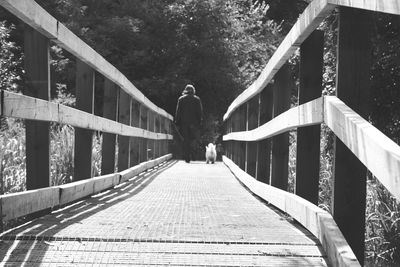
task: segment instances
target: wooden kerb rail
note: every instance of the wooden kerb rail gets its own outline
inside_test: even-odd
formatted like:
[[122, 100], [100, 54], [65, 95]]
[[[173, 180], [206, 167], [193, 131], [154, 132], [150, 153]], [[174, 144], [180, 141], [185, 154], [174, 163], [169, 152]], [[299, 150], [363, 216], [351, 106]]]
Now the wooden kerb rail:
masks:
[[[371, 11], [400, 15], [400, 1], [394, 0], [314, 0], [308, 6], [278, 48], [254, 83], [244, 91], [232, 102], [224, 116], [225, 134], [223, 138], [226, 153], [222, 160], [252, 192], [286, 212], [303, 225], [320, 240], [328, 256], [328, 261], [334, 266], [363, 266], [364, 256], [365, 208], [366, 190], [366, 174], [368, 169], [397, 199], [400, 199], [400, 147], [364, 119], [368, 113], [369, 74], [371, 63]], [[338, 44], [337, 51], [336, 96], [322, 96], [323, 43], [324, 37], [322, 31], [317, 30], [320, 24], [334, 9], [338, 10], [339, 21]], [[318, 203], [320, 144], [320, 123], [324, 123], [335, 133], [332, 209], [332, 215], [317, 207]], [[288, 183], [289, 131], [297, 129], [296, 176], [295, 194], [286, 192]], [[300, 48], [300, 62], [298, 106], [290, 109], [290, 93], [294, 85], [291, 81], [287, 60]]]
[[[0, 90], [0, 116], [24, 119], [26, 127], [26, 155], [27, 191], [0, 196], [0, 220], [9, 220], [51, 208], [57, 207], [100, 192], [127, 180], [170, 159], [170, 143], [173, 138], [171, 125], [173, 117], [150, 101], [120, 72], [90, 47], [49, 14], [33, 0], [1, 0], [0, 5], [15, 15], [25, 23], [24, 44], [24, 59], [27, 89], [24, 91], [24, 95]], [[50, 187], [50, 152], [49, 127], [51, 122], [75, 126], [74, 182], [64, 185]], [[52, 41], [76, 57], [76, 109], [50, 101], [50, 67], [49, 48]], [[103, 133], [101, 177], [92, 177], [92, 140], [95, 130]], [[99, 84], [104, 87], [103, 104], [103, 118], [94, 114], [95, 84]], [[103, 82], [95, 83], [95, 72], [101, 73]], [[118, 163], [114, 162], [118, 137]], [[117, 165], [118, 172], [114, 169]]]

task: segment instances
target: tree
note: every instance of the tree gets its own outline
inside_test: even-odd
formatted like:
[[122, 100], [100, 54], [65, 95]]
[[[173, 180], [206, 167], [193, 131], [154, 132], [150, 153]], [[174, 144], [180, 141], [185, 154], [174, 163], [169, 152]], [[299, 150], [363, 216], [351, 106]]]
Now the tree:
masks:
[[[40, 0], [39, 3], [114, 65], [139, 89], [151, 100], [173, 115], [176, 101], [187, 82], [194, 84], [201, 98], [207, 115], [206, 124], [207, 131], [213, 131], [215, 136], [219, 130], [215, 128], [221, 123], [222, 116], [233, 99], [256, 79], [282, 38], [279, 25], [265, 18], [269, 7], [265, 4], [253, 3], [247, 0], [212, 1], [206, 0], [171, 0], [159, 1], [151, 0], [141, 1], [81, 0], [77, 1], [67, 0], [56, 0], [48, 1]], [[62, 68], [67, 72], [70, 65], [63, 52], [58, 51], [54, 56], [56, 69], [63, 78], [61, 80], [72, 93], [75, 84], [68, 74], [61, 75]]]
[[21, 75], [22, 71], [21, 66], [21, 58], [20, 49], [15, 43], [10, 40], [11, 31], [16, 28], [12, 25], [7, 25], [6, 21], [1, 21], [0, 24], [0, 88], [4, 90], [11, 90], [15, 91], [17, 88], [17, 84], [21, 79]]

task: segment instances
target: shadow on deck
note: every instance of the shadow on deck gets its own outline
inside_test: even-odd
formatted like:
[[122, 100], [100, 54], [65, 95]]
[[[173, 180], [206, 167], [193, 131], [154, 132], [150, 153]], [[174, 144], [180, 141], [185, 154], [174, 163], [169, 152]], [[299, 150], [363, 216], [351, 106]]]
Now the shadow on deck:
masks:
[[316, 239], [309, 233], [280, 212], [257, 199], [243, 187], [224, 164], [219, 162], [213, 165], [200, 162], [188, 163], [172, 161], [135, 177], [113, 189], [83, 200], [35, 220], [4, 235], [0, 247], [0, 257], [4, 266], [18, 266], [22, 265], [35, 266], [117, 265], [136, 266], [270, 266], [326, 266], [325, 255]]

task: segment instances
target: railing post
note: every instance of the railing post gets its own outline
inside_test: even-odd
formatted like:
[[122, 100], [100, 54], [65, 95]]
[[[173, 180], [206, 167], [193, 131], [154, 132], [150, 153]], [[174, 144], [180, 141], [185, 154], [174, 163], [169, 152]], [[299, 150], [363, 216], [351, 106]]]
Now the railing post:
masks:
[[[225, 156], [231, 159], [231, 157], [230, 152], [231, 154], [230, 147], [230, 141], [224, 141], [223, 143]], [[230, 128], [231, 116], [224, 121], [225, 128], [224, 135], [230, 133]]]
[[[247, 126], [246, 130], [248, 131], [257, 128], [258, 124], [259, 99], [259, 95], [255, 95], [251, 100], [247, 102]], [[257, 149], [257, 142], [246, 142], [246, 172], [253, 177], [256, 177], [256, 171]]]
[[[272, 140], [272, 164], [271, 185], [286, 191], [288, 183], [288, 166], [289, 144], [289, 133], [286, 132], [273, 137]], [[275, 75], [275, 81], [273, 91], [273, 117], [275, 117], [289, 109], [290, 105], [290, 93], [292, 88], [291, 77], [289, 68], [288, 64], [284, 64], [281, 68]]]
[[[162, 116], [161, 116], [161, 131], [163, 134], [167, 134], [168, 133], [167, 128], [167, 118]], [[160, 141], [161, 145], [161, 156], [166, 155], [168, 153], [167, 148], [167, 142], [169, 141], [164, 139]]]
[[[271, 160], [271, 139], [265, 139], [257, 142], [257, 170], [256, 179], [264, 183], [269, 184], [270, 182]], [[258, 127], [264, 124], [272, 119], [273, 107], [273, 86], [269, 84], [259, 95], [259, 106]]]
[[[24, 94], [34, 97], [46, 100], [50, 100], [50, 76], [49, 53], [49, 40], [38, 32], [25, 24], [24, 41], [24, 52], [25, 58], [24, 63], [26, 74], [26, 82], [27, 86], [24, 89]], [[49, 122], [35, 121], [25, 120], [26, 132], [26, 170], [27, 174], [26, 183], [28, 190], [41, 188], [50, 186], [50, 147]]]
[[[103, 132], [102, 151], [102, 162], [101, 173], [102, 175], [114, 173], [115, 171], [115, 161], [116, 139], [116, 135], [114, 134]], [[104, 86], [103, 111], [103, 117], [112, 120], [116, 121], [117, 117], [117, 109], [119, 88], [112, 82], [105, 77]]]
[[[232, 145], [232, 161], [237, 165], [238, 165], [237, 154], [237, 147], [238, 141], [233, 140], [231, 141]], [[238, 131], [238, 127], [237, 126], [238, 122], [237, 117], [238, 109], [237, 109], [231, 114], [232, 124], [232, 132], [234, 132]]]
[[[172, 120], [168, 119], [167, 120], [167, 133], [171, 135], [173, 134], [173, 128], [172, 130], [173, 124], [174, 122]], [[168, 140], [167, 143], [167, 149], [168, 153], [172, 153], [173, 140]]]
[[[129, 158], [130, 151], [129, 147], [130, 141], [130, 137], [126, 136], [121, 136], [121, 134], [118, 138], [118, 172], [129, 168], [130, 159]], [[119, 101], [119, 115], [118, 113], [119, 122], [130, 126], [131, 121], [130, 117], [131, 113], [130, 109], [131, 107], [131, 97], [124, 91], [120, 88]]]
[[[168, 119], [166, 117], [162, 117], [162, 131], [164, 134], [168, 134]], [[169, 140], [165, 139], [166, 140], [162, 140], [162, 155], [166, 155], [168, 152], [168, 144]]]
[[[141, 104], [140, 118], [141, 122], [140, 127], [143, 129], [147, 130], [148, 128], [148, 109], [146, 106], [142, 105]], [[145, 138], [141, 138], [140, 143], [140, 162], [144, 162], [148, 160], [147, 157], [147, 139]]]
[[[139, 141], [139, 137], [130, 137], [130, 167], [134, 166], [140, 163]], [[139, 128], [140, 114], [140, 103], [132, 98], [131, 103], [131, 120], [130, 124], [134, 127]]]
[[[247, 158], [246, 151], [246, 142], [242, 141], [239, 141], [239, 165], [242, 170], [245, 170], [246, 166], [246, 156]], [[247, 127], [247, 105], [243, 104], [239, 109], [240, 128], [239, 131], [246, 131]]]
[[[363, 117], [367, 118], [369, 107], [370, 81], [371, 53], [372, 45], [371, 43], [372, 19], [366, 11], [355, 9], [339, 7], [339, 23], [337, 77], [337, 96], [345, 103]], [[333, 206], [333, 217], [361, 264], [364, 262], [365, 206], [366, 196], [366, 168], [342, 142], [337, 137], [335, 140]], [[363, 140], [354, 140], [354, 143], [361, 145]]]
[[[147, 130], [151, 132], [154, 132], [154, 113], [152, 110], [148, 110], [148, 126]], [[147, 142], [147, 146], [148, 160], [153, 158], [154, 152], [154, 140], [152, 139], [148, 139]]]
[[[229, 158], [233, 161], [233, 153], [234, 141], [228, 141]], [[233, 132], [233, 116], [232, 114], [229, 118], [228, 130], [228, 134], [229, 133]]]
[[[74, 180], [76, 181], [86, 179], [92, 177], [92, 161], [93, 131], [80, 128], [75, 128], [74, 173]], [[93, 69], [85, 63], [78, 59], [76, 59], [76, 108], [85, 112], [93, 114], [94, 112], [94, 101], [95, 73]]]
[[[156, 114], [156, 129], [157, 133], [162, 133], [162, 117], [158, 114]], [[156, 140], [156, 149], [157, 153], [156, 154], [156, 158], [160, 157], [162, 154], [162, 145], [161, 140]]]
[[[319, 124], [314, 126], [302, 127], [297, 129], [297, 145], [296, 168], [296, 186], [295, 193], [305, 199], [318, 206], [319, 171], [320, 155], [320, 134], [321, 128]], [[323, 53], [324, 35], [323, 31], [316, 30], [304, 41], [300, 48], [300, 86], [298, 96], [300, 105], [315, 99], [321, 96], [322, 92]]]

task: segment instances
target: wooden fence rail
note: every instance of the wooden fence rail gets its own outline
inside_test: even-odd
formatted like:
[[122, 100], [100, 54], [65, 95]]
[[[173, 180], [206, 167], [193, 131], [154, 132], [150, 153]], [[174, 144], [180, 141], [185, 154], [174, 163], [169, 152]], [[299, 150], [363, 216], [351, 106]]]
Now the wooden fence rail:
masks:
[[22, 192], [3, 195], [0, 196], [1, 210], [2, 210], [3, 220], [6, 221], [28, 215], [40, 211], [52, 208], [54, 209], [81, 199], [101, 192], [126, 181], [147, 170], [152, 168], [170, 159], [173, 155], [169, 154], [162, 157], [142, 163], [123, 171], [116, 173], [104, 175], [66, 184], [33, 190], [29, 190]]
[[[102, 191], [123, 182], [144, 171], [171, 158], [170, 145], [172, 138], [172, 116], [149, 100], [119, 71], [79, 38], [32, 0], [0, 0], [0, 5], [18, 17], [25, 23], [24, 44], [24, 60], [27, 85], [23, 95], [6, 91], [0, 89], [0, 116], [24, 119], [26, 127], [26, 171], [27, 191], [0, 196], [0, 213], [2, 220], [9, 220], [69, 203]], [[50, 187], [50, 122], [70, 125], [75, 127], [74, 170], [73, 183]], [[55, 43], [76, 57], [76, 104], [74, 108], [55, 103], [50, 101], [50, 63], [49, 48], [51, 43]], [[92, 141], [95, 130], [103, 133], [102, 152], [101, 177], [92, 177]], [[95, 84], [101, 85], [104, 92], [102, 96], [103, 102], [103, 117], [94, 115], [95, 91]], [[102, 75], [100, 83], [94, 80]], [[118, 147], [117, 164], [116, 161], [117, 145]], [[97, 71], [101, 75], [95, 75]]]
[[[368, 115], [369, 75], [371, 63], [371, 11], [400, 15], [400, 5], [398, 0], [315, 0], [310, 3], [276, 51], [256, 81], [233, 101], [224, 116], [225, 128], [226, 132], [223, 138], [226, 152], [224, 159], [226, 163], [245, 185], [253, 192], [291, 215], [319, 238], [327, 252], [329, 261], [335, 266], [352, 266], [363, 265], [364, 251], [366, 176], [368, 170], [398, 199], [400, 199], [400, 147], [365, 120]], [[323, 39], [323, 31], [316, 30], [320, 24], [334, 9], [338, 9], [339, 23], [337, 54], [337, 73], [336, 96], [322, 97]], [[318, 200], [320, 145], [320, 123], [324, 123], [335, 133], [332, 205], [332, 216], [318, 208]], [[297, 129], [297, 150], [295, 195], [287, 193], [288, 177], [288, 148], [289, 144], [288, 131]], [[300, 62], [298, 106], [290, 109], [290, 92], [294, 86], [286, 63], [298, 48], [300, 52]], [[258, 117], [258, 125], [250, 127], [255, 117]]]

